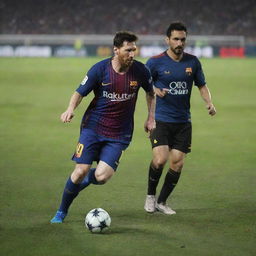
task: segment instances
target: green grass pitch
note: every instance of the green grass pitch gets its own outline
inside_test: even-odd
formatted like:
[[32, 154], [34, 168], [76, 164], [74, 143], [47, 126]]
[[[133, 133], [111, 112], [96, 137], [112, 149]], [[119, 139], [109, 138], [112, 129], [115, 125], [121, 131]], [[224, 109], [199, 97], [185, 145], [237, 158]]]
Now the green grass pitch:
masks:
[[[80, 194], [73, 204], [64, 225], [53, 225], [49, 223], [59, 204], [64, 184], [72, 170], [74, 165], [70, 158], [75, 148], [79, 133], [79, 125], [83, 112], [92, 97], [85, 98], [79, 107], [71, 124], [60, 123], [59, 116], [66, 108], [71, 95], [84, 76], [89, 67], [100, 59], [95, 58], [81, 59], [0, 58], [0, 168], [1, 172], [0, 193], [0, 253], [4, 256], [79, 256], [83, 255], [132, 256], [174, 255], [179, 256], [243, 256], [256, 255], [256, 234], [255, 229], [256, 217], [256, 181], [256, 114], [256, 84], [255, 59], [201, 59], [217, 111], [217, 116], [209, 117], [197, 89], [193, 89], [191, 104], [193, 127], [192, 153], [187, 156], [183, 172], [179, 184], [168, 202], [178, 213], [174, 216], [165, 216], [161, 214], [146, 214], [143, 209], [147, 179], [147, 170], [152, 155], [149, 140], [143, 130], [143, 124], [146, 117], [146, 109], [144, 91], [140, 92], [136, 108], [134, 137], [130, 146], [123, 156], [117, 174], [104, 186], [90, 186]], [[111, 228], [106, 234], [100, 235], [91, 234], [84, 228], [84, 217], [89, 210], [96, 207], [101, 207], [107, 210], [112, 218]]]

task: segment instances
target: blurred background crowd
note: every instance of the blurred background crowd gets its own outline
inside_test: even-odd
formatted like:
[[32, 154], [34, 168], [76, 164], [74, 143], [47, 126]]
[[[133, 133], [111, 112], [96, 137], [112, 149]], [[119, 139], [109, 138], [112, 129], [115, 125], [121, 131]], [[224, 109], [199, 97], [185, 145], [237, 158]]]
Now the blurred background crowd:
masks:
[[188, 27], [190, 34], [197, 35], [243, 35], [250, 38], [255, 38], [256, 32], [256, 0], [217, 0], [213, 1], [195, 0], [131, 0], [127, 1], [117, 0], [22, 0], [0, 0], [0, 34], [112, 34], [119, 30], [130, 30], [139, 34], [164, 34], [167, 27], [171, 21], [178, 20], [183, 21]]

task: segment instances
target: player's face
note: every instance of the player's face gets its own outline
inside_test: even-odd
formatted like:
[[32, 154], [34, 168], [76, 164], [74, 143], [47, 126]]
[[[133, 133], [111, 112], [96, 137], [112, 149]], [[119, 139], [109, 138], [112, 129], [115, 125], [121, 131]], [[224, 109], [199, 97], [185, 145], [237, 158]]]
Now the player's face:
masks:
[[124, 41], [123, 45], [119, 48], [115, 48], [115, 52], [118, 58], [120, 64], [124, 67], [128, 67], [132, 65], [135, 55], [136, 48], [136, 43], [134, 42], [130, 42]]
[[171, 32], [171, 36], [170, 37], [166, 39], [166, 41], [169, 46], [171, 51], [176, 55], [181, 55], [183, 53], [185, 45], [186, 39], [186, 32], [184, 31], [179, 31], [175, 30]]

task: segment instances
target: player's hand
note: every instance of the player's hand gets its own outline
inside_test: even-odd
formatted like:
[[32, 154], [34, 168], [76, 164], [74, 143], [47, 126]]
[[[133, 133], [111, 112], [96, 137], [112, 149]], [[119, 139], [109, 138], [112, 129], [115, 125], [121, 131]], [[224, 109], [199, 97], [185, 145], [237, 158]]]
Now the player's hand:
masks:
[[145, 132], [149, 133], [150, 134], [151, 133], [153, 129], [155, 129], [156, 126], [155, 121], [156, 120], [146, 120], [145, 125], [144, 123], [144, 128]]
[[157, 96], [162, 98], [167, 94], [169, 90], [165, 88], [162, 89], [154, 87], [154, 91]]
[[214, 116], [216, 114], [216, 110], [213, 104], [208, 104], [206, 107], [208, 111], [208, 113], [212, 116]]
[[66, 111], [63, 113], [62, 113], [60, 118], [63, 123], [71, 122], [71, 120], [74, 116], [74, 115], [73, 111], [68, 110]]

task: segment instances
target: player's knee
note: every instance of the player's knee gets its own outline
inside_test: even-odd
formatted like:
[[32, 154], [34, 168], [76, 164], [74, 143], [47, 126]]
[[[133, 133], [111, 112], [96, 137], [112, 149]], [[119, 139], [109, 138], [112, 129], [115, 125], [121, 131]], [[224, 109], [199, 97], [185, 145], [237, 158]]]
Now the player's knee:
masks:
[[175, 171], [179, 171], [179, 173], [182, 169], [184, 164], [184, 160], [182, 159], [178, 159], [180, 160], [172, 161], [170, 167], [170, 168]]
[[154, 167], [157, 169], [162, 168], [163, 168], [167, 160], [167, 159], [159, 157], [158, 158], [154, 158], [153, 162], [152, 162]]
[[101, 174], [95, 173], [95, 177], [99, 184], [104, 184], [110, 179], [112, 175], [108, 175], [103, 173], [104, 174]]
[[73, 181], [78, 182], [82, 181], [86, 174], [87, 171], [88, 170], [79, 166], [76, 166], [75, 170], [74, 171], [71, 176]]

